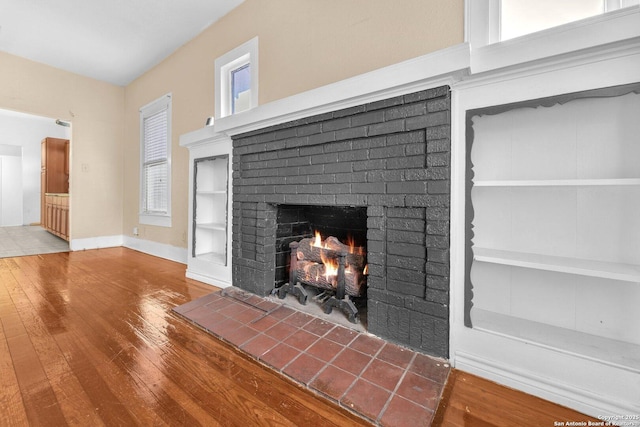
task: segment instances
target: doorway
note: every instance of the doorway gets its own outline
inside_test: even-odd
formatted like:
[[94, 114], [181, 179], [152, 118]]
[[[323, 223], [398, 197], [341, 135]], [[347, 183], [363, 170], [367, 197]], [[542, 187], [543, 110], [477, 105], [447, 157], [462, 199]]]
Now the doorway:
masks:
[[62, 125], [60, 120], [13, 111], [0, 109], [0, 258], [16, 256], [40, 254], [65, 251], [69, 250], [68, 242], [46, 231], [41, 225], [42, 196], [41, 187], [42, 158], [41, 141], [48, 137], [71, 140], [71, 127]]

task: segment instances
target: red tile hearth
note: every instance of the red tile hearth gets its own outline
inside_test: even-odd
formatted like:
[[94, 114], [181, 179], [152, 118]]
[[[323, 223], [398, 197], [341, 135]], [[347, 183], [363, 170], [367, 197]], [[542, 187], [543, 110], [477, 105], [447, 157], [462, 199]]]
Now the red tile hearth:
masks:
[[174, 311], [213, 335], [235, 346], [262, 363], [379, 426], [427, 426], [431, 423], [450, 370], [446, 361], [429, 357], [369, 335], [352, 330], [295, 310], [267, 298], [261, 298], [236, 288], [227, 288], [175, 308]]

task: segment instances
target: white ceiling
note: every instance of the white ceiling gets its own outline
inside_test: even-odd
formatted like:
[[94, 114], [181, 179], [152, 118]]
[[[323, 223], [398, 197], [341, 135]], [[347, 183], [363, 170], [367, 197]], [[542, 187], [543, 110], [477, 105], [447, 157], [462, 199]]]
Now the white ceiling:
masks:
[[0, 0], [0, 50], [15, 55], [89, 77], [122, 86], [126, 85], [160, 62], [213, 23], [245, 0], [12, 0]]

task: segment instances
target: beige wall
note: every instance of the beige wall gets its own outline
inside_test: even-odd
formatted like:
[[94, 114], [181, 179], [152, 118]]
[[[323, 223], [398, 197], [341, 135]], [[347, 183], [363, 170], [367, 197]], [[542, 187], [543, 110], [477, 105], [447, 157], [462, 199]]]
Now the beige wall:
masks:
[[[218, 57], [255, 36], [259, 36], [259, 104], [263, 104], [463, 42], [463, 0], [404, 0], [400, 1], [378, 0], [246, 0], [243, 4], [209, 28], [162, 63], [126, 87], [124, 167], [125, 190], [124, 199], [124, 235], [131, 235], [133, 227], [140, 226], [141, 238], [186, 248], [188, 184], [188, 151], [178, 145], [180, 135], [202, 127], [207, 116], [214, 116], [214, 61]], [[172, 197], [173, 227], [169, 229], [138, 225], [139, 165], [139, 108], [169, 92], [173, 93], [173, 146]]]
[[122, 152], [124, 129], [123, 107], [124, 103], [124, 88], [101, 82], [0, 52], [0, 108], [72, 121], [70, 192], [71, 196], [71, 239], [79, 239], [122, 234], [123, 200], [123, 171]]

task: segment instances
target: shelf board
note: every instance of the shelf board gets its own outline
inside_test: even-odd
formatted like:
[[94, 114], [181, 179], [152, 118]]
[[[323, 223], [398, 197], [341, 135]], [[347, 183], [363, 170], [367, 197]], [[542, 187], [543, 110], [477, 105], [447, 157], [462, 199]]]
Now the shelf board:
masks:
[[226, 258], [224, 253], [208, 252], [209, 253], [204, 253], [196, 255], [196, 259], [207, 262], [212, 262], [217, 264], [226, 265]]
[[227, 194], [226, 190], [218, 190], [202, 191], [198, 190], [197, 192], [196, 190], [196, 195], [217, 195], [222, 194], [226, 195]]
[[480, 180], [474, 181], [473, 185], [479, 187], [528, 187], [561, 186], [640, 186], [640, 178], [624, 178], [622, 179], [569, 179], [547, 180]]
[[516, 252], [473, 247], [474, 259], [476, 261], [558, 272], [633, 282], [640, 282], [640, 266], [635, 265], [562, 257]]
[[497, 334], [554, 349], [564, 353], [569, 353], [584, 358], [601, 361], [607, 364], [640, 373], [640, 345], [594, 335], [574, 330], [559, 327], [480, 309], [472, 308], [471, 315], [473, 328], [479, 330]]
[[202, 229], [215, 230], [226, 231], [226, 224], [224, 223], [200, 223], [195, 225], [197, 228]]

